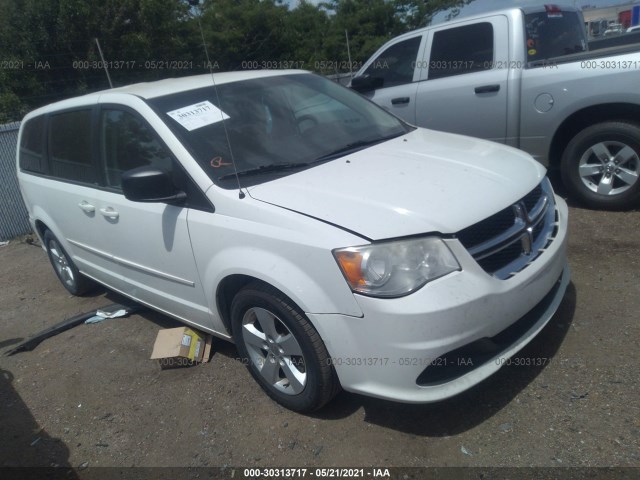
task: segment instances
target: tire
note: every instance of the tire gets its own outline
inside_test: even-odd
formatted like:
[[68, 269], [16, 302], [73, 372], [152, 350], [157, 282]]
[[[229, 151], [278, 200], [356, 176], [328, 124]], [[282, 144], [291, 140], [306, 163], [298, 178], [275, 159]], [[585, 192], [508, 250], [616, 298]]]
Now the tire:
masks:
[[234, 297], [231, 307], [231, 315], [233, 336], [240, 356], [254, 378], [270, 397], [288, 409], [299, 412], [312, 412], [324, 406], [339, 392], [340, 388], [336, 373], [331, 365], [328, 352], [318, 333], [307, 318], [291, 300], [272, 287], [256, 282], [248, 285]]
[[567, 145], [561, 161], [561, 171], [563, 182], [573, 197], [587, 206], [598, 209], [618, 210], [632, 207], [640, 203], [640, 127], [634, 124], [623, 122], [604, 122], [587, 128], [576, 135]]
[[46, 230], [43, 238], [45, 247], [50, 261], [58, 278], [62, 284], [72, 295], [79, 296], [96, 288], [97, 284], [92, 280], [81, 274], [70, 257], [50, 230]]

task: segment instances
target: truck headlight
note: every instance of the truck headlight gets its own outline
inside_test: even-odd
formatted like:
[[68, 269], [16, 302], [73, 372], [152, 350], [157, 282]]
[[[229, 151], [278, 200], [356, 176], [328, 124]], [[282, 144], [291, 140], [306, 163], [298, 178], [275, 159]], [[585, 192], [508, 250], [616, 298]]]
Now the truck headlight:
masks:
[[421, 288], [427, 283], [455, 271], [462, 270], [453, 254], [442, 240], [435, 236], [415, 239], [395, 241], [364, 246], [335, 249], [333, 253], [347, 281], [354, 292], [375, 297], [398, 297], [407, 295]]

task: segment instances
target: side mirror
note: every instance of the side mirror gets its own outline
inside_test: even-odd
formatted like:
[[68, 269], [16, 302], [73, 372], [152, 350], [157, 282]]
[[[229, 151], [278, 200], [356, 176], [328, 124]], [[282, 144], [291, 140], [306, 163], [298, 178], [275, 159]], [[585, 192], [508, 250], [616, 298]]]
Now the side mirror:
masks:
[[186, 193], [178, 190], [174, 186], [168, 173], [155, 167], [146, 166], [125, 171], [122, 176], [122, 187], [125, 198], [132, 201], [149, 203], [160, 202], [172, 204], [179, 204], [185, 201], [187, 197]]
[[358, 92], [363, 93], [375, 90], [383, 87], [384, 79], [379, 77], [372, 77], [368, 75], [362, 75], [352, 79], [350, 87], [354, 90]]

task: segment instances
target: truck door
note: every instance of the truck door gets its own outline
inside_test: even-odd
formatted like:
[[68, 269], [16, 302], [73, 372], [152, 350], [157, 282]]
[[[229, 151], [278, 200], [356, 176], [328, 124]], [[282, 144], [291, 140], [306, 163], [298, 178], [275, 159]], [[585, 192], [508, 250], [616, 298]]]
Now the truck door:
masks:
[[425, 68], [421, 68], [416, 99], [416, 122], [418, 126], [444, 131], [468, 135], [504, 143], [507, 135], [507, 94], [509, 70], [508, 31], [508, 19], [503, 16], [493, 16], [467, 23], [461, 23], [454, 27], [446, 25], [430, 30], [424, 60], [418, 63]]
[[411, 124], [415, 124], [416, 118], [416, 100], [417, 82], [420, 73], [417, 67], [417, 59], [422, 56], [425, 34], [418, 34], [409, 38], [403, 37], [397, 41], [387, 46], [366, 65], [362, 76], [367, 76], [377, 81], [379, 85], [376, 89], [363, 94], [387, 110]]

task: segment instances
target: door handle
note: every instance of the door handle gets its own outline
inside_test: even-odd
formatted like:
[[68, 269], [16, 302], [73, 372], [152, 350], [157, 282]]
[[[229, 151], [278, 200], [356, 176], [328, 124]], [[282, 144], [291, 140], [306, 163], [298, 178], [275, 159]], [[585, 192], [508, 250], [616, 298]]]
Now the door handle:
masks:
[[83, 200], [83, 201], [78, 204], [79, 208], [83, 210], [84, 212], [89, 213], [94, 213], [95, 211], [95, 207], [89, 203]]
[[487, 86], [476, 87], [475, 89], [475, 93], [477, 94], [490, 93], [499, 92], [500, 90], [500, 85], [485, 85]]
[[100, 213], [107, 218], [116, 219], [119, 217], [119, 213], [111, 207], [108, 207], [100, 209]]
[[395, 98], [391, 100], [392, 105], [410, 104], [410, 97], [398, 97], [400, 98]]

